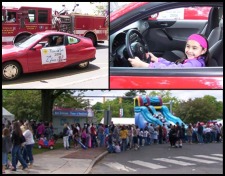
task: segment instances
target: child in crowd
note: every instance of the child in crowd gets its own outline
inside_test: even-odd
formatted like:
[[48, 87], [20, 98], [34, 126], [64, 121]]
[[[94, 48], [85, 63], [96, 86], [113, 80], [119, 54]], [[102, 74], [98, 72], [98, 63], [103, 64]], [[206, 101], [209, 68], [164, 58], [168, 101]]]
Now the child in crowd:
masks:
[[8, 128], [4, 128], [2, 132], [2, 174], [5, 174], [5, 169], [8, 164], [8, 153], [11, 151], [12, 147], [12, 143], [10, 137], [10, 132]]
[[160, 57], [158, 58], [151, 53], [146, 53], [147, 58], [151, 56], [151, 62], [149, 63], [142, 61], [137, 57], [128, 59], [132, 66], [135, 67], [157, 68], [163, 68], [188, 67], [205, 67], [207, 64], [209, 59], [208, 42], [206, 38], [203, 35], [199, 34], [193, 34], [188, 37], [185, 49], [186, 58], [181, 58], [174, 62], [171, 62], [165, 59]]
[[143, 136], [145, 143], [144, 141], [144, 145], [149, 145], [148, 136], [149, 138], [149, 133], [148, 129], [145, 129], [144, 132]]
[[120, 146], [118, 142], [115, 142], [115, 144], [114, 149], [115, 153], [120, 153], [121, 151], [121, 150]]

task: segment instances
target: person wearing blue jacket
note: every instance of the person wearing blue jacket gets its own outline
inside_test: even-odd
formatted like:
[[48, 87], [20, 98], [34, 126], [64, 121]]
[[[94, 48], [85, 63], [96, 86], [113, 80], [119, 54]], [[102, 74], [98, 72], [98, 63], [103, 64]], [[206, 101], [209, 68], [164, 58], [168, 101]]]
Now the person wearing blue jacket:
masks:
[[129, 58], [128, 60], [134, 68], [135, 67], [154, 68], [168, 68], [197, 67], [204, 67], [206, 66], [209, 59], [208, 42], [206, 38], [203, 35], [199, 34], [191, 34], [193, 35], [189, 36], [185, 47], [185, 52], [186, 58], [183, 58], [179, 59], [175, 62], [171, 62], [165, 59], [160, 57], [158, 58], [151, 53], [146, 53], [147, 58], [151, 56], [151, 62], [149, 63], [142, 61], [137, 57], [133, 58]]

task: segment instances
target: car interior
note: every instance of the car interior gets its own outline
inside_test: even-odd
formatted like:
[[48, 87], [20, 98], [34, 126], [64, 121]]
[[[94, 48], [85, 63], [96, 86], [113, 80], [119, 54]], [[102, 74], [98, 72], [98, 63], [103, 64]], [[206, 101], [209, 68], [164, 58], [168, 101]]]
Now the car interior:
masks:
[[[208, 39], [209, 49], [210, 54], [211, 58], [208, 63], [207, 67], [223, 67], [223, 6], [213, 6], [210, 11], [208, 16], [208, 20], [161, 20], [153, 20], [149, 17], [154, 14], [149, 14], [148, 16], [131, 23], [117, 31], [112, 31], [110, 35], [110, 67], [125, 67], [127, 68], [132, 67], [127, 58], [133, 58], [135, 55], [145, 62], [149, 62], [145, 54], [147, 52], [151, 52], [157, 57], [164, 57], [169, 53], [175, 57], [171, 57], [165, 58], [170, 61], [174, 63], [177, 58], [182, 58], [185, 56], [184, 51], [185, 46], [187, 37], [191, 34], [196, 33], [203, 34]], [[156, 12], [160, 14], [160, 11]]]

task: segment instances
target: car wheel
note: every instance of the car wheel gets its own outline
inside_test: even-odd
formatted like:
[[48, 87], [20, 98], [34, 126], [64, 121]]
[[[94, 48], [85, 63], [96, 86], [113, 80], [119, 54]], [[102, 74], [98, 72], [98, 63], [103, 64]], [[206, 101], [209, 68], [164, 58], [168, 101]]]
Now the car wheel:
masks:
[[16, 62], [14, 62], [10, 61], [10, 62], [3, 63], [2, 68], [2, 79], [5, 80], [9, 81], [10, 80], [14, 80], [18, 78], [21, 74], [22, 73], [22, 69], [20, 65]]
[[40, 150], [42, 148], [40, 144], [38, 147]]
[[89, 66], [89, 62], [88, 61], [86, 62], [81, 63], [75, 67], [79, 68], [77, 69], [84, 69], [88, 67]]
[[85, 37], [90, 38], [92, 40], [93, 46], [97, 46], [97, 40], [94, 34], [88, 33], [89, 34], [85, 35]]
[[53, 146], [50, 146], [51, 151], [53, 148]]

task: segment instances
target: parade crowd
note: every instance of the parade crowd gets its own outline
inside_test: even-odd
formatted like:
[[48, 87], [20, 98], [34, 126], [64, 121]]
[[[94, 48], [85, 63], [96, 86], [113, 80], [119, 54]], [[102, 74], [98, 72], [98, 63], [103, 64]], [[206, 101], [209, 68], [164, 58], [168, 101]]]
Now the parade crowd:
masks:
[[[85, 124], [81, 127], [80, 123], [72, 124], [65, 123], [62, 131], [59, 135], [54, 134], [54, 129], [51, 122], [40, 122], [36, 125], [36, 121], [15, 121], [11, 124], [10, 122], [2, 125], [2, 173], [4, 174], [6, 169], [11, 169], [11, 171], [17, 171], [17, 167], [18, 161], [22, 164], [18, 167], [27, 172], [29, 172], [29, 168], [32, 167], [34, 161], [33, 154], [33, 148], [35, 143], [40, 140], [48, 141], [52, 139], [56, 141], [59, 137], [63, 139], [63, 147], [67, 150], [81, 147], [85, 149], [99, 147], [105, 147], [109, 153], [116, 153], [123, 152], [127, 150], [137, 150], [144, 146], [169, 143], [171, 147], [178, 148], [182, 148], [183, 143], [190, 143], [188, 144], [196, 143], [201, 144], [205, 143], [222, 142], [223, 138], [223, 125], [214, 123], [210, 125], [208, 124], [203, 126], [201, 123], [193, 124], [195, 125], [189, 124], [187, 128], [182, 124], [176, 123], [176, 125], [171, 124], [168, 126], [164, 124], [156, 126], [155, 124], [146, 123], [144, 128], [140, 128], [136, 125], [116, 125], [111, 122], [110, 125], [98, 124]], [[11, 162], [8, 158], [11, 153]]]

